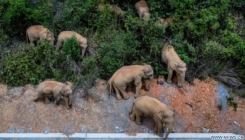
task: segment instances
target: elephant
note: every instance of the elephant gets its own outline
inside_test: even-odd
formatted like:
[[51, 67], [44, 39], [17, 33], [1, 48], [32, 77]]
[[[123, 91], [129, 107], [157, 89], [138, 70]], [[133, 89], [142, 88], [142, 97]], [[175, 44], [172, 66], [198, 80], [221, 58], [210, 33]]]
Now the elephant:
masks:
[[135, 5], [135, 7], [138, 13], [140, 18], [145, 20], [149, 20], [150, 18], [149, 8], [146, 1], [145, 0], [142, 0], [138, 1]]
[[67, 40], [67, 39], [72, 37], [74, 35], [79, 43], [81, 48], [81, 56], [84, 57], [86, 49], [87, 49], [87, 39], [82, 36], [79, 34], [73, 31], [63, 31], [59, 33], [58, 38], [57, 45], [57, 49], [59, 49], [62, 45], [63, 42]]
[[[124, 12], [121, 8], [116, 5], [108, 5], [109, 10], [113, 12], [119, 16], [123, 17], [124, 16]], [[105, 7], [105, 4], [101, 2], [98, 4], [98, 7], [99, 11], [103, 11]]]
[[47, 80], [42, 82], [37, 86], [36, 91], [38, 93], [36, 98], [32, 101], [36, 101], [35, 102], [39, 99], [44, 97], [45, 99], [45, 103], [49, 103], [50, 102], [48, 98], [52, 96], [54, 96], [55, 100], [55, 105], [57, 105], [60, 99], [64, 99], [67, 108], [72, 105], [71, 98], [72, 100], [72, 93], [73, 83], [68, 81], [64, 83], [62, 83], [60, 82]]
[[173, 127], [175, 114], [175, 111], [170, 110], [165, 104], [154, 98], [147, 96], [142, 96], [137, 98], [136, 98], [133, 103], [131, 110], [129, 113], [130, 114], [129, 117], [130, 120], [135, 121], [136, 124], [140, 125], [141, 123], [141, 117], [142, 115], [152, 117], [156, 123], [154, 129], [157, 133], [158, 136], [162, 137], [163, 135], [163, 126], [165, 125], [167, 128], [165, 139], [167, 139], [168, 135], [173, 131]]
[[184, 90], [187, 91], [186, 86], [184, 83], [185, 79], [185, 74], [187, 69], [186, 64], [185, 62], [180, 59], [178, 55], [175, 51], [173, 46], [166, 44], [165, 44], [162, 50], [162, 59], [165, 64], [167, 64], [168, 73], [167, 83], [171, 84], [172, 82], [171, 78], [172, 78], [173, 71], [176, 71], [177, 78], [178, 80], [178, 84], [176, 84], [180, 87], [183, 87]]
[[135, 97], [137, 97], [139, 96], [139, 92], [142, 86], [142, 81], [141, 83], [142, 78], [149, 78], [150, 80], [145, 86], [148, 91], [149, 87], [149, 86], [152, 82], [154, 77], [153, 74], [153, 70], [151, 66], [147, 64], [143, 64], [141, 65], [136, 65], [124, 66], [116, 71], [113, 75], [108, 81], [109, 86], [111, 94], [112, 90], [113, 87], [116, 92], [116, 96], [119, 101], [122, 97], [120, 96], [120, 92], [121, 92], [124, 99], [127, 100], [129, 97], [125, 91], [127, 86], [133, 82], [136, 88], [136, 92]]
[[159, 26], [163, 26], [165, 28], [169, 27], [173, 20], [171, 17], [166, 18], [165, 19], [163, 18], [160, 19], [155, 23]]
[[27, 42], [28, 44], [28, 38], [29, 38], [31, 45], [35, 46], [34, 43], [34, 41], [39, 40], [43, 40], [47, 41], [52, 45], [54, 45], [54, 39], [55, 41], [54, 35], [50, 30], [41, 25], [32, 25], [34, 26], [30, 26], [26, 31], [26, 36]]

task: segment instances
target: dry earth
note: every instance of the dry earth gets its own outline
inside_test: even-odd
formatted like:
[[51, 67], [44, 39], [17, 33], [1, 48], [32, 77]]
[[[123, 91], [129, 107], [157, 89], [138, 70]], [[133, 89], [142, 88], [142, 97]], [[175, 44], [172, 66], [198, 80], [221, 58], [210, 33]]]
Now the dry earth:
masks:
[[[42, 133], [61, 133], [68, 134], [86, 132], [110, 132], [123, 133], [121, 132], [132, 134], [145, 132], [150, 133], [154, 132], [153, 128], [155, 123], [151, 118], [144, 117], [142, 125], [137, 125], [128, 119], [131, 106], [134, 99], [132, 91], [128, 90], [128, 94], [132, 97], [128, 100], [116, 100], [115, 94], [109, 95], [107, 89], [107, 83], [103, 80], [98, 80], [95, 87], [90, 90], [91, 94], [85, 95], [82, 88], [78, 88], [74, 95], [73, 102], [73, 106], [71, 109], [67, 109], [62, 100], [59, 106], [54, 106], [53, 102], [46, 104], [42, 101], [34, 102], [32, 101], [36, 94], [35, 89], [33, 85], [27, 85], [24, 87], [16, 87], [8, 89], [6, 85], [0, 84], [0, 132], [3, 133], [37, 132]], [[154, 97], [160, 100], [176, 111], [175, 122], [175, 132], [212, 133], [222, 132], [237, 133], [245, 136], [245, 123], [244, 119], [245, 113], [245, 99], [235, 97], [234, 101], [238, 103], [237, 111], [234, 111], [234, 108], [227, 105], [225, 97], [228, 94], [226, 90], [222, 85], [210, 78], [209, 78], [204, 81], [202, 81], [195, 79], [193, 85], [188, 85], [187, 88], [188, 92], [185, 92], [182, 88], [178, 88], [175, 84], [169, 84], [165, 83], [161, 85], [157, 83], [157, 78], [152, 83], [149, 92], [141, 88], [141, 94]], [[222, 104], [222, 110], [217, 109], [218, 104]]]

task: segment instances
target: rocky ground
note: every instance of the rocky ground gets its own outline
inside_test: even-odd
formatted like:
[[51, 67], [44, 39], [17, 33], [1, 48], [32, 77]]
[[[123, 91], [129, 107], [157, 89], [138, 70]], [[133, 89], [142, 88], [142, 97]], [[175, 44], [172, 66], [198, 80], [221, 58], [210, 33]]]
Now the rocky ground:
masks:
[[[63, 133], [68, 135], [73, 133], [92, 132], [104, 133], [108, 132], [123, 133], [121, 132], [132, 134], [145, 132], [150, 133], [154, 132], [153, 128], [155, 123], [153, 119], [146, 117], [142, 119], [142, 125], [138, 125], [129, 120], [129, 111], [134, 99], [132, 91], [128, 90], [128, 94], [132, 97], [128, 100], [116, 100], [115, 94], [109, 95], [107, 89], [107, 82], [103, 80], [98, 80], [96, 86], [90, 90], [90, 94], [86, 95], [81, 87], [76, 91], [73, 100], [73, 107], [68, 110], [62, 100], [59, 106], [55, 107], [53, 102], [46, 104], [42, 101], [35, 102], [31, 101], [36, 97], [35, 86], [31, 85], [27, 85], [24, 87], [20, 87], [8, 88], [6, 85], [0, 84], [0, 133], [18, 133], [22, 132], [43, 133]], [[149, 92], [141, 88], [141, 94], [154, 97], [160, 100], [176, 111], [174, 130], [175, 132], [202, 133], [216, 133], [220, 132], [229, 133], [236, 133], [245, 135], [245, 123], [244, 119], [245, 113], [245, 99], [234, 97], [234, 101], [239, 104], [236, 111], [227, 104], [226, 96], [229, 96], [225, 87], [212, 79], [209, 78], [203, 81], [195, 79], [193, 85], [188, 85], [187, 88], [188, 92], [185, 92], [182, 88], [178, 88], [175, 84], [169, 84], [165, 83], [161, 85], [157, 83], [157, 79], [154, 80], [150, 87]], [[222, 109], [218, 109], [218, 104]]]

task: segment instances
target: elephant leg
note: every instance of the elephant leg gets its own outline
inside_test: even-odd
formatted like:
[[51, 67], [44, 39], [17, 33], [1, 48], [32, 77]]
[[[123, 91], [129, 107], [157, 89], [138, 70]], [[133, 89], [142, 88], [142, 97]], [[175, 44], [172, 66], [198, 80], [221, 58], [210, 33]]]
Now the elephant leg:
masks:
[[135, 123], [139, 125], [141, 125], [141, 113], [137, 111], [136, 113], [135, 111], [136, 119]]
[[126, 90], [126, 84], [124, 85], [120, 85], [118, 88], [118, 90], [122, 93], [123, 97], [125, 100], [129, 99], [129, 95], [127, 95]]
[[56, 51], [59, 50], [62, 45], [63, 44], [59, 41], [58, 40], [56, 47]]
[[176, 72], [177, 74], [176, 73], [177, 77], [178, 82], [177, 84], [180, 88], [182, 86], [181, 82], [181, 78], [180, 74]]
[[112, 86], [113, 86], [116, 92], [116, 94], [117, 100], [121, 100], [122, 98], [120, 94], [120, 92], [118, 88], [113, 84]]
[[46, 104], [50, 103], [50, 99], [49, 101], [48, 96], [45, 96], [45, 102]]
[[155, 120], [156, 124], [156, 125], [154, 129], [157, 133], [158, 136], [162, 137], [163, 135], [163, 124], [160, 119], [156, 116], [155, 115], [153, 119]]
[[29, 37], [30, 43], [32, 46], [35, 46], [34, 41], [34, 39], [30, 38]]
[[135, 116], [134, 110], [130, 115], [129, 119], [132, 121], [135, 121], [136, 114]]
[[156, 124], [154, 128], [154, 131], [157, 132], [158, 132], [158, 125]]
[[69, 108], [68, 101], [68, 97], [62, 97], [66, 104], [66, 107]]
[[172, 79], [173, 70], [170, 68], [168, 68], [168, 72], [169, 72], [168, 76], [167, 83], [171, 84], [172, 82], [171, 78]]
[[163, 126], [161, 122], [157, 124], [157, 129], [158, 127], [157, 131], [158, 129], [157, 134], [158, 136], [162, 137], [163, 135]]
[[140, 96], [139, 93], [142, 86], [141, 79], [139, 80], [141, 81], [135, 81], [136, 91], [134, 98], [135, 97], [136, 98]]
[[58, 105], [58, 103], [60, 100], [61, 96], [59, 95], [58, 95], [54, 97], [55, 99], [55, 105]]

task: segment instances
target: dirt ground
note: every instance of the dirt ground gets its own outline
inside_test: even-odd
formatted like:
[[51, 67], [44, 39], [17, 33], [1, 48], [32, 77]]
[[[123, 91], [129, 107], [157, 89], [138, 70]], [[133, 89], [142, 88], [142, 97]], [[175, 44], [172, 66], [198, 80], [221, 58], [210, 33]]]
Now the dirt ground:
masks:
[[[116, 133], [122, 133], [122, 132], [131, 134], [140, 133], [154, 133], [154, 120], [144, 116], [142, 120], [142, 125], [138, 125], [129, 120], [129, 111], [134, 100], [133, 93], [130, 89], [127, 93], [131, 95], [131, 98], [127, 100], [116, 100], [115, 93], [109, 96], [107, 89], [107, 82], [103, 80], [98, 80], [96, 86], [89, 91], [90, 95], [83, 92], [82, 86], [76, 90], [73, 100], [73, 105], [71, 109], [67, 109], [65, 106], [64, 101], [61, 101], [59, 106], [54, 106], [53, 102], [46, 104], [42, 101], [34, 102], [32, 101], [36, 95], [35, 89], [33, 85], [27, 85], [24, 87], [16, 87], [8, 89], [6, 85], [0, 84], [0, 132], [3, 133], [37, 133], [62, 133], [67, 134], [88, 132], [103, 133], [109, 132]], [[170, 109], [175, 109], [176, 113], [175, 120], [174, 131], [184, 133], [217, 133], [221, 132], [226, 133], [235, 133], [245, 135], [245, 99], [235, 97], [234, 101], [238, 103], [238, 107], [236, 111], [226, 103], [226, 96], [229, 96], [224, 86], [210, 78], [209, 78], [204, 81], [202, 81], [195, 79], [193, 85], [187, 85], [187, 92], [173, 84], [167, 84], [165, 81], [163, 85], [157, 84], [157, 79], [154, 79], [149, 91], [147, 91], [142, 88], [140, 92], [143, 95], [148, 95], [156, 98], [168, 105]], [[222, 104], [222, 110], [217, 109], [219, 104]]]

